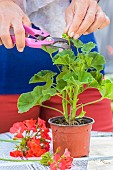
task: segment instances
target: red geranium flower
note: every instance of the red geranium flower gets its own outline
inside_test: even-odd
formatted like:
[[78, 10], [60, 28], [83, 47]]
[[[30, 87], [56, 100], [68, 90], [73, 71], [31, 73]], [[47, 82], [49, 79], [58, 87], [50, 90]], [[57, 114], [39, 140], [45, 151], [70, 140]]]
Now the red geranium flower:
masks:
[[21, 138], [21, 140], [19, 146], [17, 146], [17, 150], [11, 153], [10, 155], [15, 157], [23, 154], [23, 156], [28, 157], [39, 157], [46, 152], [49, 151], [50, 147], [49, 140], [51, 139], [48, 133], [49, 131], [49, 130], [45, 125], [45, 121], [44, 121], [39, 118], [38, 121], [38, 122], [39, 124], [36, 123], [37, 121], [32, 119], [23, 121], [24, 122], [18, 122], [13, 125], [14, 126], [10, 128], [10, 132], [13, 133], [15, 133], [15, 138]]
[[18, 134], [15, 136], [19, 138], [23, 138], [22, 132], [23, 133], [24, 132], [26, 128], [24, 124], [22, 123], [24, 122], [16, 122], [18, 123], [14, 123], [12, 127], [10, 129], [10, 133], [14, 134], [14, 133]]
[[36, 124], [37, 120], [29, 119], [31, 120], [26, 120], [22, 123], [24, 123], [26, 127], [26, 130], [30, 131], [31, 129], [33, 132], [37, 132], [37, 128]]
[[49, 129], [47, 128], [43, 131], [41, 131], [41, 138], [44, 138], [48, 140], [51, 140], [51, 138], [48, 133], [49, 131]]
[[46, 152], [47, 152], [44, 148], [43, 150], [40, 144], [40, 139], [33, 139], [30, 141], [28, 141], [28, 145], [29, 149], [26, 156], [29, 157], [30, 156], [35, 157], [39, 157]]
[[49, 142], [45, 141], [44, 144], [44, 148], [47, 152], [48, 151], [50, 150], [50, 146]]
[[40, 129], [44, 129], [42, 130], [46, 129], [46, 125], [45, 124], [46, 122], [38, 117], [38, 126], [42, 128]]
[[54, 161], [52, 164], [51, 162], [50, 169], [51, 170], [57, 170], [57, 165]]
[[19, 150], [15, 150], [15, 151], [10, 152], [10, 156], [15, 157], [23, 157], [23, 152]]

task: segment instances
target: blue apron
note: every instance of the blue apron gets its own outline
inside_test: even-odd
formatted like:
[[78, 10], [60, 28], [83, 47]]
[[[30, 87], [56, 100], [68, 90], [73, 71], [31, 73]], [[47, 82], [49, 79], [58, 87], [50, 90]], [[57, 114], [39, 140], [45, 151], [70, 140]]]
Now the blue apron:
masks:
[[[43, 69], [44, 70], [49, 69], [53, 71], [58, 72], [57, 68], [52, 64], [51, 59], [47, 53], [40, 49], [35, 49], [27, 47], [25, 49], [23, 53], [19, 53], [15, 47], [12, 49], [7, 49], [3, 46], [1, 46], [0, 49], [0, 94], [21, 94], [21, 93], [30, 91], [33, 89], [34, 85], [28, 84], [29, 80], [34, 74]], [[85, 43], [91, 41], [95, 43], [95, 39], [93, 34], [92, 34], [85, 36], [81, 36], [80, 39]], [[93, 50], [96, 51], [97, 51], [97, 47]]]
[[[31, 91], [35, 86], [36, 85], [29, 84], [29, 81], [32, 76], [39, 71], [43, 69], [44, 70], [48, 69], [53, 71], [58, 72], [57, 68], [52, 64], [51, 59], [47, 53], [40, 49], [35, 49], [27, 47], [25, 49], [23, 53], [19, 53], [15, 47], [12, 49], [7, 49], [3, 46], [1, 46], [0, 49], [0, 94], [22, 94], [20, 93]], [[81, 40], [85, 43], [91, 41], [95, 43], [96, 43], [93, 32], [92, 34], [91, 34], [84, 36], [84, 35], [80, 37], [80, 41]], [[98, 51], [97, 47], [95, 47], [94, 51]]]

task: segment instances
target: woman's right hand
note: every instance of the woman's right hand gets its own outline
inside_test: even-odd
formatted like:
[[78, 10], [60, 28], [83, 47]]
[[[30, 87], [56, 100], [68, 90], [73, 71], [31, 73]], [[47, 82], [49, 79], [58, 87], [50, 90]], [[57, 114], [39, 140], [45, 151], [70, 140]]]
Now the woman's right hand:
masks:
[[17, 4], [10, 0], [1, 0], [0, 3], [0, 45], [5, 44], [3, 45], [7, 48], [13, 48], [14, 45], [11, 38], [10, 33], [10, 28], [13, 28], [16, 40], [16, 46], [18, 51], [21, 52], [24, 50], [25, 44], [25, 31], [23, 25], [23, 24], [31, 26], [30, 25], [30, 21], [29, 19]]

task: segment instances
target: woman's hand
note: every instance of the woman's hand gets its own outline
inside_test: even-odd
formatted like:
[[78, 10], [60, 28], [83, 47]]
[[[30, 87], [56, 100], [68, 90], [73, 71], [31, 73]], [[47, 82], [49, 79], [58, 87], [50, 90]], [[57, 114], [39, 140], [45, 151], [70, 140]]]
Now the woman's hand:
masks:
[[78, 39], [82, 34], [86, 34], [85, 35], [93, 32], [97, 30], [98, 29], [102, 29], [108, 25], [109, 25], [110, 21], [109, 19], [102, 10], [100, 6], [98, 5], [97, 0], [72, 0], [72, 2], [66, 10], [65, 13], [66, 27], [64, 32], [67, 33], [71, 37], [75, 37], [73, 38]]
[[10, 0], [1, 0], [0, 3], [0, 45], [5, 44], [3, 45], [7, 48], [13, 48], [14, 45], [11, 39], [9, 30], [11, 29], [9, 28], [13, 28], [16, 40], [16, 44], [18, 51], [22, 52], [25, 46], [25, 31], [23, 27], [23, 24], [30, 25], [30, 20], [28, 18], [17, 4]]

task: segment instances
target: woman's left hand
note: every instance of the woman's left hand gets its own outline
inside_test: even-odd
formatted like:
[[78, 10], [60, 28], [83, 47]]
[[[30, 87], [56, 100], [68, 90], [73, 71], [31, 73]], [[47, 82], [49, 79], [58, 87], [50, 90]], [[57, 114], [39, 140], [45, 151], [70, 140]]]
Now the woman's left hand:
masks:
[[85, 35], [93, 32], [97, 30], [98, 29], [102, 29], [111, 23], [109, 19], [98, 4], [97, 1], [98, 0], [72, 0], [71, 4], [68, 7], [65, 12], [66, 27], [64, 33], [68, 33], [69, 36], [74, 38], [77, 39], [83, 34], [85, 34]]

